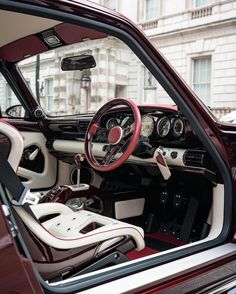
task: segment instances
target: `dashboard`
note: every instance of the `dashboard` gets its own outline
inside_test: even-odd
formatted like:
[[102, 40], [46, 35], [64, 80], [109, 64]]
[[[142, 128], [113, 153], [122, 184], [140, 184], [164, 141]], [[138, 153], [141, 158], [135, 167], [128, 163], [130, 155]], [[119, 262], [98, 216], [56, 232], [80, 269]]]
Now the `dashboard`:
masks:
[[[166, 107], [158, 108], [140, 107], [141, 121], [141, 125], [140, 142], [144, 141], [150, 143], [154, 147], [158, 147], [159, 145], [176, 146], [182, 146], [191, 144], [194, 140], [193, 132], [184, 116], [179, 113], [175, 107], [164, 108]], [[113, 110], [106, 114], [101, 118], [100, 125], [104, 131], [101, 130], [97, 135], [94, 142], [106, 143], [106, 133], [116, 126], [119, 126], [124, 129], [125, 128], [132, 125], [134, 121], [133, 115], [131, 111], [126, 109], [118, 110]]]
[[[178, 111], [176, 107], [154, 106], [139, 106], [142, 122], [140, 139], [134, 152], [129, 158], [127, 162], [148, 165], [156, 164], [156, 157], [158, 148], [162, 148], [168, 165], [182, 167], [206, 168], [215, 169], [211, 167], [211, 160], [209, 155], [193, 130], [185, 116]], [[75, 117], [48, 121], [47, 129], [52, 131], [48, 135], [47, 147], [52, 153], [60, 158], [67, 157], [76, 153], [84, 153], [84, 140], [86, 131], [94, 114], [87, 114]], [[107, 135], [109, 130], [116, 126], [124, 128], [131, 126], [134, 121], [132, 111], [126, 108], [114, 108], [101, 117], [100, 122], [101, 127], [94, 138], [93, 147], [94, 156], [101, 157], [105, 155], [108, 146]]]

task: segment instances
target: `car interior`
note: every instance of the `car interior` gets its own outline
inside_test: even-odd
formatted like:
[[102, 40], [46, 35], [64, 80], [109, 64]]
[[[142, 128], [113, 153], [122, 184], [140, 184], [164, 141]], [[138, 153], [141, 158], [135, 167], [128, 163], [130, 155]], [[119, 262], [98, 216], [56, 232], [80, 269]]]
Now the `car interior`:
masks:
[[[0, 155], [6, 158], [22, 183], [28, 190], [20, 201], [8, 192], [8, 203], [13, 212], [18, 228], [32, 259], [34, 265], [43, 279], [52, 285], [104, 269], [163, 255], [213, 240], [222, 232], [224, 213], [224, 186], [221, 174], [216, 165], [214, 159], [199, 138], [193, 126], [156, 79], [148, 74], [147, 81], [155, 80], [156, 88], [149, 85], [150, 95], [155, 92], [165, 103], [147, 102], [134, 94], [140, 83], [135, 76], [144, 65], [134, 53], [128, 56], [127, 50], [133, 51], [118, 38], [93, 28], [14, 12], [0, 10], [0, 38], [1, 79], [10, 86], [16, 97], [10, 108], [1, 101], [0, 136]], [[35, 72], [36, 56], [41, 56], [41, 72], [51, 53], [56, 51], [55, 68], [60, 68], [60, 79], [54, 78], [60, 93], [63, 89], [62, 75], [69, 85], [70, 75], [77, 79], [76, 72], [82, 73], [89, 69], [92, 81], [90, 106], [84, 112], [79, 109], [86, 103], [82, 99], [78, 108], [73, 101], [67, 113], [63, 112], [62, 98], [69, 103], [69, 98], [59, 94], [55, 101], [58, 110], [47, 112], [46, 101], [37, 101], [33, 86], [27, 84], [30, 74]], [[116, 59], [118, 63], [107, 71], [102, 66], [106, 60], [109, 51], [110, 65]], [[106, 89], [99, 77], [107, 76]], [[15, 26], [8, 26], [9, 19], [14, 19]], [[24, 203], [29, 203], [30, 210], [25, 210]], [[121, 80], [115, 90], [111, 86]], [[18, 243], [19, 251], [23, 254], [22, 246]], [[119, 90], [126, 85], [127, 91]], [[66, 54], [61, 53], [66, 48]]]

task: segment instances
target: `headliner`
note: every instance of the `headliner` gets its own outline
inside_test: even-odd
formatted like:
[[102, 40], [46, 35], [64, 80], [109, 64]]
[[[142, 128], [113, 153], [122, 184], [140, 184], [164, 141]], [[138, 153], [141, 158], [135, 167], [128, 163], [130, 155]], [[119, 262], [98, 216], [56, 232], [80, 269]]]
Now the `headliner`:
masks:
[[[64, 23], [40, 17], [32, 16], [25, 14], [0, 10], [0, 31], [1, 35], [0, 42], [0, 58], [7, 61], [15, 63], [28, 57], [36, 55], [54, 48], [48, 45], [42, 35], [42, 32], [49, 30], [53, 32], [53, 34], [59, 37], [61, 42], [61, 46], [72, 44], [88, 39], [94, 39], [105, 38], [107, 35], [96, 30], [72, 24]], [[9, 23], [15, 24], [10, 26]]]
[[0, 10], [0, 47], [1, 47], [14, 41], [29, 35], [37, 33], [45, 30], [55, 26], [60, 23], [60, 22], [40, 17], [8, 11]]

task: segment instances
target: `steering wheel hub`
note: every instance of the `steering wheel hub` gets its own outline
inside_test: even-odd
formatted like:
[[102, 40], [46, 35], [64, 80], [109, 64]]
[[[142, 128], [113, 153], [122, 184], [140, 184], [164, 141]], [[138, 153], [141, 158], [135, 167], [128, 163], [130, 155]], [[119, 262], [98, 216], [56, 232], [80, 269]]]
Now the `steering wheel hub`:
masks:
[[119, 144], [123, 136], [123, 130], [120, 126], [116, 126], [114, 127], [110, 130], [110, 131], [108, 135], [108, 140], [109, 144], [114, 145]]

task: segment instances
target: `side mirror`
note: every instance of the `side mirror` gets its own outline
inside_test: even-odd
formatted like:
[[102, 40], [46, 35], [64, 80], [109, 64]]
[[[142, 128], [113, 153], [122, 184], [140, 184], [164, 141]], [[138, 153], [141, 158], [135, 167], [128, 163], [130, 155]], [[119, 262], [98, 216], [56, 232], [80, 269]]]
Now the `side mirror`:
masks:
[[13, 105], [6, 109], [5, 113], [7, 113], [5, 114], [11, 117], [20, 118], [26, 117], [25, 116], [25, 110], [22, 105]]
[[93, 68], [96, 66], [96, 62], [93, 56], [91, 55], [82, 55], [78, 56], [75, 56], [63, 58], [61, 62], [61, 69], [64, 71], [81, 70]]

